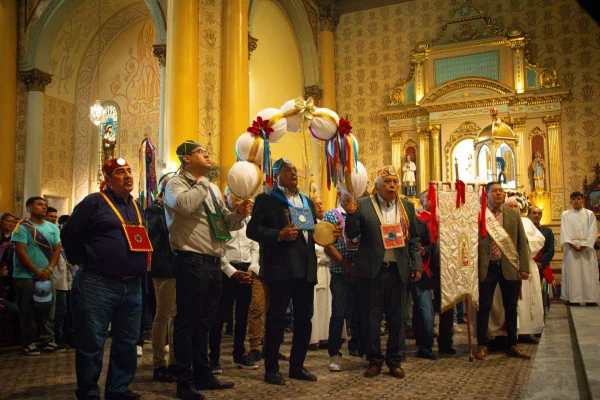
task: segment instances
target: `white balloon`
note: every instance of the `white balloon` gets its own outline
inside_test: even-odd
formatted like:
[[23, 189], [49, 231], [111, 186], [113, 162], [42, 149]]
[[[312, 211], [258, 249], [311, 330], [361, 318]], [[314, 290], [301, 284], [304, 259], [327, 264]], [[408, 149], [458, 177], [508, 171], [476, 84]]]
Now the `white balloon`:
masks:
[[[267, 141], [271, 143], [277, 142], [287, 131], [287, 119], [283, 117], [270, 127], [274, 130], [269, 134], [269, 138]], [[271, 120], [275, 115], [282, 114], [281, 110], [274, 108], [267, 108], [262, 110], [258, 113], [254, 119], [256, 121], [259, 116], [264, 120]]]
[[[312, 120], [311, 125], [311, 129], [314, 136], [321, 140], [325, 141], [331, 139], [336, 133], [338, 129], [339, 123], [339, 116], [333, 111], [329, 109], [325, 108], [315, 108], [315, 115]], [[325, 117], [321, 117], [315, 116], [320, 113], [324, 114], [329, 116], [330, 118]], [[331, 117], [334, 121], [330, 120]]]
[[254, 196], [260, 191], [262, 174], [255, 164], [245, 161], [238, 161], [230, 169], [227, 176], [227, 184], [233, 194], [243, 199], [248, 199]]
[[253, 162], [259, 165], [263, 162], [262, 161], [264, 150], [264, 142], [262, 138], [258, 138], [249, 132], [244, 132], [238, 139], [236, 143], [236, 153], [241, 159], [245, 161], [249, 161], [250, 153], [256, 139], [259, 141], [259, 146], [254, 158]]
[[[290, 132], [299, 132], [301, 128], [301, 115], [299, 112], [298, 114], [286, 117], [287, 123], [287, 130]], [[289, 100], [281, 107], [280, 111], [285, 113], [294, 109], [295, 107], [295, 100]]]
[[343, 191], [351, 194], [355, 197], [359, 197], [363, 194], [367, 187], [368, 179], [368, 174], [366, 169], [362, 163], [358, 162], [356, 167], [350, 175], [350, 177], [352, 184], [352, 194], [346, 187], [346, 183], [342, 182], [338, 183], [339, 188]]

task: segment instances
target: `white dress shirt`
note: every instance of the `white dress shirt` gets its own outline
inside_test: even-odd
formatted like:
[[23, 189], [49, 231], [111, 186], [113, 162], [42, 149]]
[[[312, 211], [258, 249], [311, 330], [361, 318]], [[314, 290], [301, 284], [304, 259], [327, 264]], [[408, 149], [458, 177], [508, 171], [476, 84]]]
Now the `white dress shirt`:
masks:
[[[376, 197], [381, 207], [380, 209], [384, 220], [385, 224], [395, 224], [397, 219], [398, 206], [397, 201], [399, 200], [395, 199], [393, 202], [389, 203], [382, 198], [377, 194]], [[394, 249], [386, 249], [384, 255], [383, 262], [397, 262], [395, 251]]]
[[251, 271], [258, 275], [260, 270], [259, 263], [259, 244], [246, 236], [246, 228], [250, 217], [247, 217], [244, 221], [244, 225], [240, 230], [231, 232], [232, 239], [228, 240], [226, 243], [226, 254], [221, 259], [221, 270], [230, 278], [237, 270], [232, 264], [250, 263], [249, 271]]

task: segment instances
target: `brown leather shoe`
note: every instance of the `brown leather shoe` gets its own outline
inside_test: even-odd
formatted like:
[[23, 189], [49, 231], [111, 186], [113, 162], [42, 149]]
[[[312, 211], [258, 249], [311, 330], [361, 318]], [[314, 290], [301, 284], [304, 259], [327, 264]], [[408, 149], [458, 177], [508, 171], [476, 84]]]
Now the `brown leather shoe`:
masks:
[[488, 353], [488, 348], [485, 346], [479, 346], [477, 353], [474, 356], [476, 359], [483, 360], [487, 357]]
[[381, 374], [381, 366], [376, 364], [370, 363], [368, 367], [365, 371], [363, 375], [368, 378], [372, 378], [380, 374]]
[[515, 345], [510, 348], [506, 351], [506, 355], [513, 357], [526, 359], [530, 359], [531, 357], [523, 352], [519, 347]]
[[393, 366], [395, 367], [390, 367], [390, 374], [392, 377], [401, 379], [405, 377], [405, 373], [401, 367], [399, 366]]

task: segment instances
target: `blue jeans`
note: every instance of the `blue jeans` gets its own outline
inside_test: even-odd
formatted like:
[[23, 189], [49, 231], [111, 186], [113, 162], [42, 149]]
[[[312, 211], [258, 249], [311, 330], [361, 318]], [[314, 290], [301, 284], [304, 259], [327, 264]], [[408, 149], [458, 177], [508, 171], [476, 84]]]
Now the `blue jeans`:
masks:
[[66, 314], [67, 310], [67, 299], [68, 291], [60, 290], [56, 290], [55, 305], [54, 325], [55, 341], [60, 344], [64, 344], [64, 339], [63, 328]]
[[79, 269], [74, 279], [72, 291], [76, 356], [77, 387], [76, 394], [80, 400], [88, 396], [100, 396], [100, 391], [97, 383], [101, 373], [104, 353], [104, 345], [108, 335], [109, 322], [111, 324], [112, 340], [108, 372], [106, 380], [105, 393], [124, 393], [135, 376], [137, 365], [136, 345], [139, 336], [142, 306], [141, 291], [141, 282], [139, 278], [130, 283], [124, 283]]
[[[346, 276], [341, 274], [333, 273], [331, 275], [330, 288], [332, 296], [332, 312], [329, 325], [328, 350], [330, 356], [337, 355], [341, 349], [343, 341], [342, 337], [344, 321], [349, 319], [351, 311], [355, 314], [359, 313], [358, 281], [350, 282], [346, 282]], [[361, 340], [362, 324], [362, 320], [359, 316], [356, 320], [357, 327], [352, 330], [352, 339], [348, 345], [357, 343], [357, 349], [360, 355], [365, 354], [364, 344], [364, 340]]]
[[413, 327], [415, 330], [416, 343], [420, 349], [431, 351], [432, 349], [434, 338], [434, 314], [432, 293], [431, 289], [423, 289], [411, 279], [411, 281], [408, 287], [413, 299]]

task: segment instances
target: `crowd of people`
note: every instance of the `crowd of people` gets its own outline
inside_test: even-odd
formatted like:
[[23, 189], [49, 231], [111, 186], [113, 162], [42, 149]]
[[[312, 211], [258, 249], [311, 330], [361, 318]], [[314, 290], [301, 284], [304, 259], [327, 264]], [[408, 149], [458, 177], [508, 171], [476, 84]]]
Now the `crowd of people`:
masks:
[[[67, 346], [75, 348], [78, 399], [101, 399], [98, 382], [102, 369], [106, 339], [112, 336], [105, 391], [105, 399], [136, 399], [141, 397], [130, 390], [144, 338], [151, 339], [154, 381], [175, 382], [177, 399], [203, 399], [203, 391], [235, 388], [233, 383], [216, 378], [223, 372], [220, 362], [223, 327], [233, 335], [233, 361], [237, 368], [255, 370], [264, 359], [264, 381], [276, 385], [287, 384], [279, 362], [288, 361], [287, 378], [313, 382], [319, 379], [304, 367], [309, 348], [327, 347], [330, 372], [343, 370], [342, 347], [347, 342], [349, 355], [364, 359], [366, 379], [381, 375], [384, 363], [392, 378], [403, 379], [407, 333], [413, 332], [418, 348], [417, 356], [435, 361], [439, 354], [454, 354], [455, 309], [441, 310], [439, 238], [430, 236], [431, 219], [427, 192], [420, 193], [421, 210], [398, 192], [402, 184], [395, 168], [389, 165], [377, 173], [374, 193], [357, 198], [339, 189], [337, 208], [324, 210], [321, 199], [305, 197], [298, 189], [298, 173], [292, 162], [282, 157], [273, 164], [274, 189], [251, 200], [238, 198], [228, 187], [223, 194], [207, 177], [211, 164], [209, 152], [197, 142], [187, 140], [176, 149], [182, 168], [161, 178], [155, 203], [144, 211], [132, 195], [134, 176], [126, 159], [108, 159], [102, 168], [105, 188], [86, 197], [70, 214], [59, 217], [41, 196], [26, 199], [27, 217], [20, 220], [8, 212], [1, 215], [0, 312], [13, 313], [19, 322], [15, 329], [24, 344], [23, 353], [32, 356], [45, 352], [64, 352]], [[530, 358], [518, 346], [519, 342], [537, 342], [552, 293], [553, 276], [549, 265], [554, 255], [554, 237], [550, 229], [540, 225], [543, 210], [532, 206], [523, 219], [497, 181], [486, 184], [487, 208], [485, 217], [488, 234], [479, 238], [479, 309], [476, 316], [477, 358], [483, 360], [495, 346], [513, 357]], [[560, 244], [565, 248], [562, 297], [569, 304], [597, 305], [600, 290], [594, 245], [598, 229], [593, 214], [583, 207], [583, 194], [571, 193], [571, 209], [563, 213]], [[333, 245], [319, 246], [313, 237], [314, 226], [322, 220], [333, 225]], [[287, 328], [293, 332], [290, 358], [279, 351]], [[143, 333], [147, 314], [154, 315], [149, 335]], [[387, 333], [387, 344], [382, 351], [382, 325]], [[440, 313], [437, 331], [434, 313]], [[501, 327], [493, 335], [495, 322]]]

